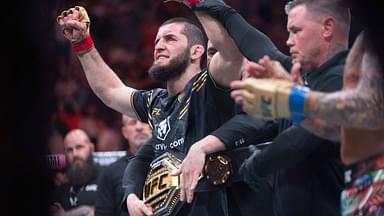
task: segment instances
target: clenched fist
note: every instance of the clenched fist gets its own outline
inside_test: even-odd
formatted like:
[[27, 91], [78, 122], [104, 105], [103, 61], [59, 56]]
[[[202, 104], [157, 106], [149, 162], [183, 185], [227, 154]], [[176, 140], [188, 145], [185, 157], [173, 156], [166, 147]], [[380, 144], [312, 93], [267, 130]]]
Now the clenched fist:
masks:
[[90, 36], [89, 32], [90, 24], [90, 20], [86, 10], [80, 6], [76, 6], [62, 12], [57, 18], [58, 23], [62, 29], [64, 37], [68, 39], [73, 45], [74, 51], [80, 53], [85, 52], [93, 47], [93, 42]]

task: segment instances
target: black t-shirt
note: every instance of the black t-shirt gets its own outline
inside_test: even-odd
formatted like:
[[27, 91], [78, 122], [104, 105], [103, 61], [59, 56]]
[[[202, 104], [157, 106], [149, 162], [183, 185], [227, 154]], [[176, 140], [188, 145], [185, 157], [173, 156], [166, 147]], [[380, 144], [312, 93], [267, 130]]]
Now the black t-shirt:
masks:
[[222, 124], [232, 116], [234, 115], [234, 102], [229, 96], [229, 90], [224, 90], [218, 87], [211, 78], [208, 72], [204, 72], [197, 75], [190, 81], [182, 92], [174, 96], [170, 96], [165, 89], [156, 89], [149, 91], [136, 91], [133, 97], [133, 106], [139, 118], [144, 122], [148, 122], [153, 131], [153, 138], [151, 142], [156, 157], [169, 150], [173, 150], [181, 152], [185, 154], [193, 143], [202, 138]]
[[[134, 193], [140, 197], [142, 196], [142, 190], [145, 178], [150, 162], [156, 157], [167, 151], [175, 151], [186, 154], [193, 143], [204, 137], [224, 123], [235, 114], [235, 106], [233, 100], [230, 98], [228, 90], [224, 90], [217, 86], [212, 79], [207, 71], [198, 74], [189, 81], [183, 91], [174, 96], [168, 95], [167, 91], [163, 89], [156, 89], [149, 91], [137, 91], [133, 96], [133, 105], [139, 118], [143, 121], [149, 123], [153, 130], [153, 138], [141, 147], [134, 158], [130, 162], [127, 167], [123, 180], [123, 185], [125, 188], [125, 198], [130, 193]], [[223, 189], [205, 193], [196, 193], [192, 205], [184, 205], [179, 215], [185, 215], [191, 212], [194, 215], [224, 215], [228, 210], [228, 206], [227, 193], [225, 187]]]
[[125, 169], [129, 161], [132, 156], [128, 154], [127, 155], [119, 159], [113, 163], [103, 169], [101, 173], [99, 178], [97, 195], [95, 205], [95, 216], [119, 216], [128, 215], [126, 211], [122, 211], [121, 207], [121, 203], [123, 199], [124, 195], [124, 191], [122, 185], [122, 180]]
[[[96, 198], [96, 194], [98, 189], [97, 183], [98, 179], [97, 173], [96, 176], [93, 178], [86, 184], [79, 186], [74, 186], [67, 183], [64, 184], [55, 189], [53, 193], [53, 202], [57, 202], [61, 204], [65, 211], [78, 207], [83, 205], [94, 206]], [[100, 167], [98, 167], [96, 172], [100, 173]]]

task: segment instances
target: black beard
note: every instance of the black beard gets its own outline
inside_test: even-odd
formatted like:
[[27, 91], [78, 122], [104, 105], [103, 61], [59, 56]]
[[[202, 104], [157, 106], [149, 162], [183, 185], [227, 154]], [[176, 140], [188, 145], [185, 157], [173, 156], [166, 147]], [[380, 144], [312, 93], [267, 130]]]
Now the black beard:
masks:
[[[86, 160], [82, 160], [81, 164], [76, 163], [78, 164], [75, 165], [74, 163], [70, 164], [69, 165], [66, 170], [66, 174], [68, 178], [69, 183], [72, 185], [76, 186], [80, 186], [86, 184], [96, 176], [96, 166], [93, 160], [92, 156]], [[82, 159], [74, 159], [76, 160], [80, 160]]]
[[164, 65], [164, 66], [156, 64], [153, 64], [148, 71], [149, 75], [155, 79], [156, 81], [165, 82], [169, 80], [175, 79], [180, 77], [185, 71], [188, 65], [190, 56], [189, 53], [189, 49], [186, 49], [185, 51], [178, 56], [171, 60], [170, 61], [168, 65]]

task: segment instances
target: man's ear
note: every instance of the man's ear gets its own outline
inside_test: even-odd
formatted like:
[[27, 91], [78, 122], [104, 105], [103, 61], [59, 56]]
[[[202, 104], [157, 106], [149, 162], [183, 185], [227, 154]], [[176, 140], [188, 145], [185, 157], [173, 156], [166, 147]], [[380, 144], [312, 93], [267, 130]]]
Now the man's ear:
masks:
[[205, 50], [203, 46], [198, 44], [194, 45], [190, 48], [190, 57], [192, 62], [193, 62], [203, 57]]
[[323, 29], [322, 36], [328, 41], [330, 41], [334, 35], [334, 34], [336, 30], [336, 22], [334, 18], [332, 17], [327, 17], [322, 20], [323, 25]]
[[128, 136], [126, 129], [125, 131], [125, 126], [124, 126], [122, 127], [121, 128], [121, 132], [124, 138], [125, 139], [129, 139], [127, 138]]

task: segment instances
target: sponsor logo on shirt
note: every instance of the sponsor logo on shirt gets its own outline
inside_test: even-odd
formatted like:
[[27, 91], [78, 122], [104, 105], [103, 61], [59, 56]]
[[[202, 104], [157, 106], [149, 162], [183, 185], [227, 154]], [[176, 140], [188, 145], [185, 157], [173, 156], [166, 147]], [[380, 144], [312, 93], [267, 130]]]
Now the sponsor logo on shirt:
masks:
[[177, 148], [183, 145], [184, 143], [184, 137], [183, 137], [181, 138], [180, 138], [167, 144], [163, 143], [156, 144], [154, 145], [155, 151], [164, 151], [168, 149], [168, 148], [172, 149]]
[[168, 134], [171, 129], [169, 122], [169, 115], [167, 118], [160, 122], [156, 129], [157, 131], [157, 138], [163, 141], [165, 140]]
[[92, 185], [88, 185], [85, 187], [85, 191], [97, 191], [97, 185], [95, 184], [90, 184]]
[[161, 109], [159, 108], [153, 108], [152, 113], [152, 115], [160, 116], [160, 113]]

